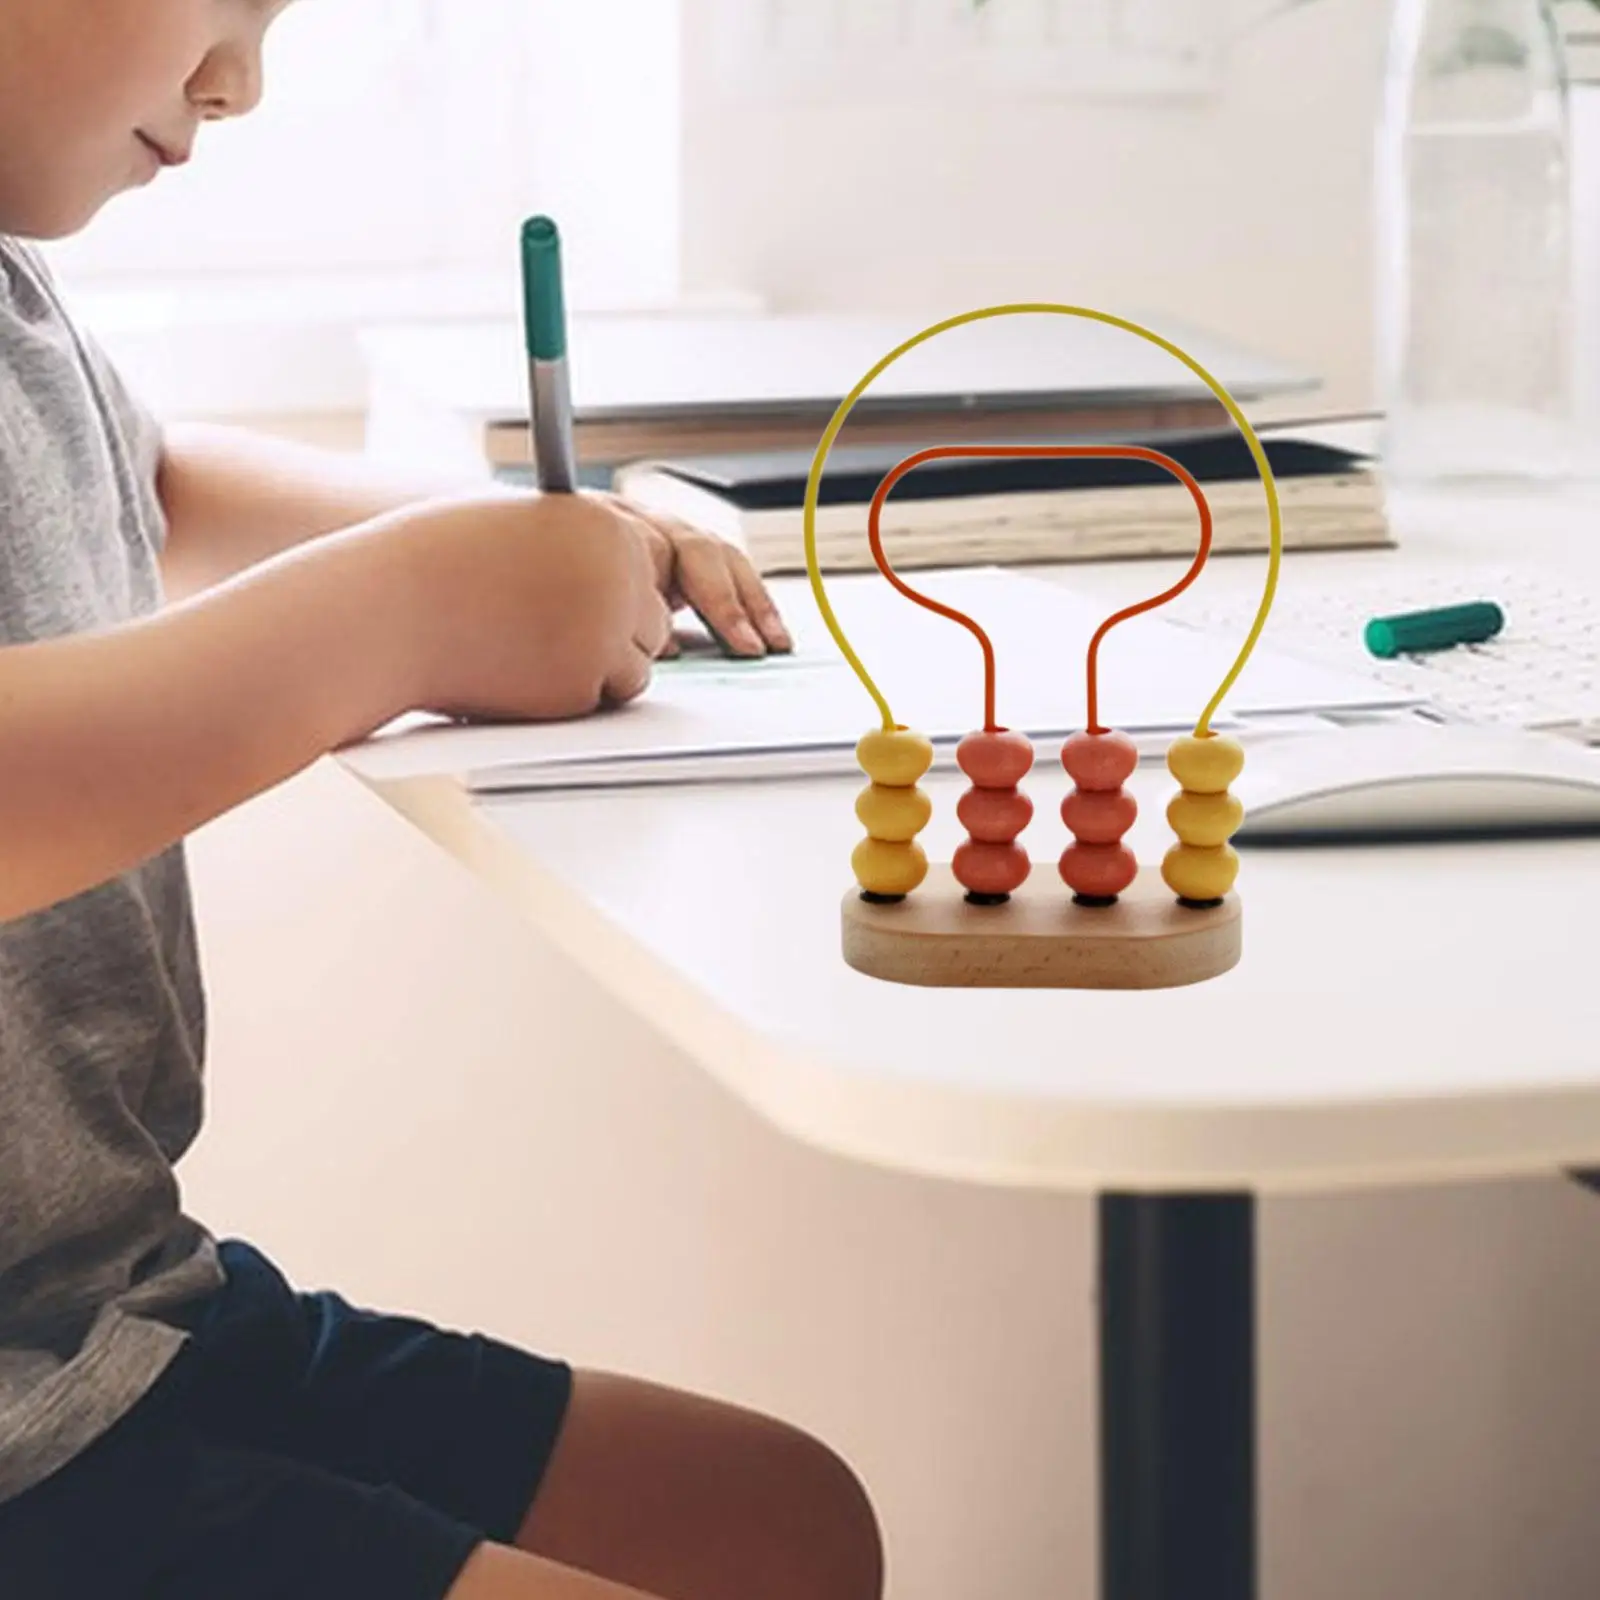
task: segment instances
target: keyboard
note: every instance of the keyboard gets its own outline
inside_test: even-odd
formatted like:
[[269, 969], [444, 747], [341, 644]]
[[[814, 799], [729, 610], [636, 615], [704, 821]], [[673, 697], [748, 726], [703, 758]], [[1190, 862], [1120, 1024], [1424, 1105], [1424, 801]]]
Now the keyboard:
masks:
[[[1405, 693], [1419, 695], [1448, 719], [1560, 733], [1590, 742], [1600, 742], [1600, 601], [1586, 592], [1542, 576], [1498, 568], [1472, 567], [1438, 572], [1408, 581], [1356, 582], [1323, 592], [1278, 593], [1263, 640], [1275, 651], [1338, 667], [1363, 671]], [[1385, 660], [1371, 656], [1363, 642], [1364, 625], [1372, 618], [1474, 600], [1491, 600], [1501, 605], [1506, 621], [1500, 636], [1482, 644]], [[1259, 604], [1259, 595], [1230, 602], [1180, 601], [1163, 612], [1172, 622], [1243, 637]]]

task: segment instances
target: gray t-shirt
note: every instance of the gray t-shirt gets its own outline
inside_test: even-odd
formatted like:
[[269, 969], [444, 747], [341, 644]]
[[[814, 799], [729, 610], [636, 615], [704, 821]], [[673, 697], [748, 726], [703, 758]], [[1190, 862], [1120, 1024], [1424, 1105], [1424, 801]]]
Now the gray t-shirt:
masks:
[[[185, 860], [179, 845], [121, 877], [45, 910], [0, 924], [0, 1502], [18, 1495], [78, 1454], [147, 1392], [182, 1344], [183, 1334], [163, 1318], [222, 1281], [214, 1241], [183, 1213], [173, 1169], [201, 1125], [204, 1007]], [[72, 327], [36, 254], [0, 238], [0, 648], [112, 627], [159, 608], [158, 552], [166, 530], [155, 491], [158, 433], [97, 348]]]

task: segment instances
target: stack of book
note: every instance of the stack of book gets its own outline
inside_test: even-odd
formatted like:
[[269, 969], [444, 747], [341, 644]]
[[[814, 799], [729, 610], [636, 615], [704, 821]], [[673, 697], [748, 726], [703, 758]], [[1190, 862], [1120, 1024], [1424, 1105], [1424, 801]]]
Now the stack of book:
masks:
[[[761, 571], [774, 575], [802, 568], [801, 509], [813, 455], [843, 398], [887, 354], [920, 330], [921, 318], [725, 312], [574, 317], [569, 345], [576, 453], [585, 485], [616, 488], [643, 504], [679, 514], [745, 545]], [[883, 369], [848, 416], [823, 483], [818, 547], [825, 566], [841, 572], [870, 566], [865, 512], [881, 478], [902, 457], [932, 445], [1136, 443], [1167, 451], [1201, 479], [1214, 513], [1217, 551], [1260, 551], [1268, 541], [1267, 510], [1253, 460], [1214, 393], [1169, 352], [1112, 325], [1066, 316], [1017, 315], [957, 326]], [[918, 469], [895, 488], [883, 526], [890, 559], [905, 568], [1184, 554], [1196, 546], [1196, 511], [1186, 489], [1149, 464], [1105, 461], [941, 463]], [[373, 373], [368, 449], [414, 468], [491, 473], [510, 482], [531, 480], [527, 372], [520, 328], [501, 322], [372, 332], [366, 342]], [[1284, 437], [1269, 443], [1290, 549], [1390, 544], [1379, 479], [1365, 455]], [[1157, 330], [1206, 367], [1248, 412], [1317, 387], [1314, 377], [1206, 333], [1161, 322]]]
[[[898, 569], [1185, 555], [1196, 548], [1200, 522], [1191, 492], [1164, 468], [1136, 458], [945, 459], [917, 467], [895, 486], [879, 523], [886, 556]], [[739, 544], [765, 575], [804, 570], [803, 507], [814, 451], [687, 457], [638, 463], [617, 473], [615, 489], [642, 506], [680, 517]], [[1357, 451], [1303, 438], [1263, 438], [1279, 498], [1286, 549], [1385, 547], [1393, 542], [1380, 479], [1369, 459]], [[1213, 516], [1213, 548], [1217, 553], [1261, 551], [1268, 546], [1270, 525], [1266, 497], [1253, 455], [1229, 422], [1227, 429], [1174, 436], [1146, 432], [1126, 441], [1160, 450], [1192, 473], [1204, 491]], [[833, 452], [821, 483], [816, 533], [819, 563], [828, 571], [862, 570], [873, 566], [867, 535], [868, 509], [882, 478], [910, 451], [861, 448]], [[1096, 442], [1068, 436], [1038, 442]]]

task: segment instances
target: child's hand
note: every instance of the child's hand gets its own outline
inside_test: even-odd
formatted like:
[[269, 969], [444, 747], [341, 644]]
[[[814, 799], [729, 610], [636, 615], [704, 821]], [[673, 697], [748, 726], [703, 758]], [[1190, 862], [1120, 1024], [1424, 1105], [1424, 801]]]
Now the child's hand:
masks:
[[653, 661], [669, 647], [672, 617], [658, 586], [649, 540], [637, 520], [604, 498], [587, 494], [534, 496], [495, 492], [472, 498], [430, 503], [406, 509], [373, 526], [385, 560], [396, 559], [405, 569], [414, 648], [409, 653], [409, 707], [465, 717], [514, 721], [573, 716], [637, 697], [649, 684]]
[[[736, 656], [761, 656], [771, 651], [792, 651], [793, 642], [763, 582], [744, 552], [726, 541], [671, 516], [646, 510], [619, 496], [605, 495], [598, 497], [637, 523], [653, 565], [657, 587], [673, 612], [689, 607]], [[677, 654], [677, 643], [671, 640], [663, 654]]]

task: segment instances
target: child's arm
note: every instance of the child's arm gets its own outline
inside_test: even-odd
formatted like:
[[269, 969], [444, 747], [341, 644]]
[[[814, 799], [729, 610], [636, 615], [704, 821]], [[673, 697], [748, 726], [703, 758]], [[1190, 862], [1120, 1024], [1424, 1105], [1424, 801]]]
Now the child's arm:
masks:
[[569, 717], [641, 693], [671, 628], [646, 545], [633, 521], [592, 497], [499, 497], [415, 507], [306, 544], [191, 599], [119, 628], [0, 650], [0, 920], [35, 912], [124, 872], [212, 818], [411, 708], [490, 717]]
[[[169, 598], [189, 597], [258, 563], [320, 537], [462, 486], [403, 480], [401, 475], [357, 458], [214, 425], [178, 425], [165, 430], [157, 483], [168, 525], [162, 557], [163, 579]], [[690, 605], [736, 653], [754, 655], [792, 647], [788, 632], [764, 584], [741, 552], [702, 531], [612, 499], [615, 507], [637, 519], [654, 556], [661, 589], [674, 606]]]
[[460, 483], [408, 481], [361, 458], [297, 444], [236, 428], [203, 424], [173, 424], [164, 429], [157, 485], [168, 525], [162, 556], [163, 581], [170, 599], [187, 597], [302, 543], [434, 496], [464, 489]]

